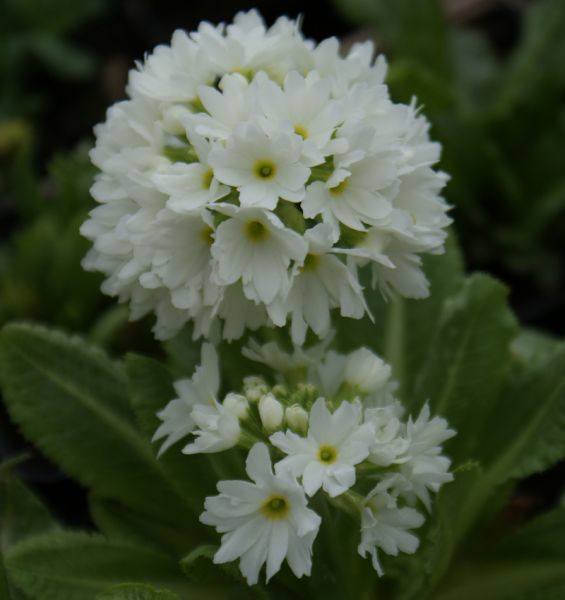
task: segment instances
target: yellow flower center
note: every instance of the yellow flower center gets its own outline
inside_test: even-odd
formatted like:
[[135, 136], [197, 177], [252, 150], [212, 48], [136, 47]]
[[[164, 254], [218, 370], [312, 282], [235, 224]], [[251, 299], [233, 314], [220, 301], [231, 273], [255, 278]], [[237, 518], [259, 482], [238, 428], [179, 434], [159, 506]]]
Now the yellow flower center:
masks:
[[202, 185], [204, 189], [209, 189], [211, 185], [214, 176], [213, 172], [214, 171], [210, 168], [205, 171], [205, 172], [202, 177]]
[[317, 270], [319, 266], [320, 260], [320, 256], [316, 254], [307, 254], [305, 258], [304, 263], [301, 269], [302, 272], [313, 272]]
[[245, 234], [251, 241], [256, 243], [265, 241], [269, 236], [269, 232], [267, 228], [264, 224], [259, 221], [248, 221], [245, 226]]
[[321, 445], [318, 450], [318, 459], [322, 462], [326, 464], [332, 464], [336, 462], [338, 457], [338, 452], [336, 448], [332, 446], [328, 445]]
[[206, 225], [201, 229], [200, 234], [200, 238], [209, 246], [211, 246], [214, 240], [213, 235], [214, 232], [212, 228]]
[[301, 137], [306, 140], [309, 136], [307, 129], [303, 126], [297, 123], [294, 127], [294, 132]]
[[290, 505], [285, 497], [276, 495], [272, 495], [264, 501], [261, 507], [261, 512], [267, 519], [274, 520], [280, 520], [286, 518], [290, 509]]
[[349, 178], [347, 178], [342, 181], [336, 186], [329, 189], [329, 193], [334, 196], [338, 196], [342, 194], [345, 190], [347, 187], [349, 183]]
[[264, 160], [260, 160], [255, 163], [254, 172], [257, 177], [261, 179], [270, 179], [274, 177], [276, 173], [276, 165], [272, 161]]

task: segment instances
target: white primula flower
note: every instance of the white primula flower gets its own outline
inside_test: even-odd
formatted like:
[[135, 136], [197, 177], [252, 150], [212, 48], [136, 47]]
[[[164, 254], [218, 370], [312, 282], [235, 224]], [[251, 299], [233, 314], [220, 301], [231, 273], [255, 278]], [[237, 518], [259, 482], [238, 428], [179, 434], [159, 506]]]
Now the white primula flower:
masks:
[[401, 404], [397, 401], [382, 407], [369, 408], [365, 410], [365, 422], [369, 423], [373, 426], [374, 434], [374, 438], [370, 446], [368, 460], [374, 464], [380, 466], [389, 466], [396, 463], [403, 463], [405, 460], [405, 454], [408, 449], [410, 444], [405, 435], [405, 427], [400, 418], [402, 411]]
[[290, 71], [286, 77], [282, 87], [268, 78], [265, 73], [259, 73], [254, 81], [258, 88], [258, 102], [263, 115], [258, 121], [266, 132], [274, 132], [288, 127], [304, 140], [302, 151], [305, 164], [310, 166], [323, 163], [327, 155], [345, 151], [348, 143], [342, 139], [337, 140], [332, 136], [343, 120], [340, 104], [335, 100], [330, 99], [330, 81], [320, 79], [314, 70], [305, 78], [295, 71]]
[[201, 351], [201, 363], [196, 369], [192, 379], [177, 380], [173, 385], [178, 395], [178, 398], [171, 400], [164, 409], [157, 414], [162, 423], [154, 434], [152, 441], [156, 441], [165, 437], [167, 438], [159, 450], [159, 456], [173, 444], [193, 431], [196, 425], [193, 413], [194, 408], [198, 405], [208, 406], [216, 402], [216, 397], [218, 393], [220, 384], [217, 352], [211, 344], [203, 344]]
[[375, 154], [341, 168], [339, 162], [334, 173], [326, 183], [315, 182], [309, 186], [303, 204], [304, 215], [309, 218], [314, 218], [320, 214], [338, 235], [340, 223], [354, 230], [366, 231], [370, 225], [385, 224], [392, 210], [392, 203], [383, 192], [393, 184], [396, 175], [394, 166]]
[[287, 297], [278, 299], [267, 309], [275, 324], [278, 320], [276, 315], [288, 312], [291, 316], [291, 337], [295, 346], [304, 344], [308, 326], [322, 339], [329, 333], [331, 326], [330, 309], [338, 307], [342, 316], [359, 318], [368, 311], [361, 288], [355, 272], [349, 268], [336, 256], [331, 254], [332, 246], [332, 235], [331, 228], [323, 223], [306, 232], [304, 237], [309, 246], [303, 265], [296, 267], [291, 289]]
[[318, 364], [322, 359], [326, 351], [334, 336], [333, 331], [318, 344], [310, 347], [306, 349], [299, 346], [294, 348], [292, 354], [282, 350], [276, 342], [268, 342], [262, 345], [253, 339], [249, 340], [247, 346], [242, 347], [242, 354], [253, 361], [264, 364], [277, 371], [282, 372], [309, 367]]
[[[256, 10], [239, 13], [231, 24], [202, 23], [194, 33], [174, 32], [170, 46], [160, 45], [129, 73], [128, 98], [108, 109], [106, 122], [95, 127], [96, 143], [90, 157], [99, 170], [91, 192], [98, 204], [80, 230], [93, 244], [83, 263], [85, 268], [104, 273], [103, 291], [129, 304], [132, 320], [153, 312], [157, 318], [155, 333], [161, 340], [174, 335], [190, 320], [195, 336], [237, 338], [262, 325], [282, 327], [290, 320], [294, 342], [301, 344], [310, 329], [322, 338], [327, 334], [330, 309], [338, 308], [343, 316], [360, 319], [366, 311], [357, 268], [368, 265], [381, 292], [419, 298], [429, 295], [429, 285], [422, 267], [422, 255], [443, 253], [449, 208], [441, 194], [448, 177], [436, 169], [441, 147], [429, 138], [429, 124], [414, 101], [408, 105], [392, 102], [385, 82], [386, 60], [375, 56], [372, 43], [354, 44], [346, 54], [335, 37], [316, 45], [302, 36], [298, 22], [283, 17], [268, 28]], [[211, 251], [197, 276], [181, 264], [192, 246], [193, 228], [183, 237], [183, 218], [203, 216], [213, 231]], [[264, 212], [263, 228], [254, 226], [242, 233], [239, 221], [258, 208]], [[321, 224], [332, 233], [320, 238]]]
[[361, 531], [361, 541], [358, 547], [359, 554], [363, 557], [368, 553], [371, 557], [373, 566], [380, 576], [384, 573], [377, 554], [379, 549], [389, 555], [396, 556], [401, 552], [411, 554], [415, 553], [419, 545], [419, 539], [408, 530], [420, 527], [424, 522], [424, 517], [411, 507], [398, 507], [396, 499], [377, 485], [365, 500], [365, 505], [362, 512]]
[[387, 384], [391, 376], [392, 371], [390, 365], [386, 364], [382, 359], [366, 348], [361, 348], [347, 355], [344, 377], [345, 382], [358, 389], [361, 393], [366, 394], [380, 390]]
[[307, 501], [302, 489], [291, 476], [284, 474], [273, 475], [268, 449], [264, 444], [257, 444], [251, 448], [247, 458], [246, 470], [253, 483], [242, 481], [222, 481], [218, 483], [218, 495], [206, 498], [205, 511], [200, 518], [203, 523], [214, 526], [222, 536], [221, 546], [214, 556], [214, 563], [221, 564], [240, 558], [240, 568], [249, 585], [257, 583], [262, 566], [266, 563], [266, 575], [267, 581], [280, 570], [283, 560], [287, 561], [290, 568], [297, 577], [310, 574], [312, 563], [312, 546], [322, 519], [307, 506]]
[[302, 139], [298, 135], [288, 132], [279, 132], [270, 137], [260, 130], [256, 125], [249, 123], [238, 128], [234, 134], [228, 141], [225, 148], [217, 147], [210, 153], [209, 159], [215, 175], [222, 183], [235, 187], [238, 191], [240, 206], [273, 209], [277, 206], [279, 198], [298, 203], [304, 196], [305, 186], [311, 171], [300, 162]]
[[199, 112], [192, 116], [189, 122], [198, 134], [214, 139], [227, 140], [238, 125], [247, 121], [251, 113], [252, 100], [250, 87], [246, 78], [239, 74], [224, 75], [219, 84], [219, 90], [211, 86], [201, 86], [198, 90], [200, 101], [206, 112]]
[[241, 420], [246, 418], [248, 414], [249, 408], [249, 403], [248, 399], [244, 396], [240, 394], [233, 393], [229, 393], [224, 399], [222, 403], [225, 408], [234, 414], [237, 418]]
[[409, 443], [404, 455], [404, 460], [400, 472], [403, 477], [409, 482], [409, 487], [405, 494], [409, 499], [415, 496], [422, 501], [429, 511], [431, 506], [430, 492], [437, 493], [443, 484], [453, 480], [453, 476], [449, 471], [451, 463], [450, 459], [442, 454], [443, 450], [441, 444], [455, 435], [455, 431], [449, 428], [446, 420], [437, 416], [430, 419], [430, 410], [428, 404], [425, 404], [416, 420], [409, 419], [406, 428], [406, 437]]
[[355, 403], [343, 402], [333, 414], [329, 411], [323, 398], [319, 398], [313, 405], [310, 413], [308, 434], [305, 439], [291, 431], [277, 432], [270, 437], [271, 443], [288, 455], [275, 465], [276, 473], [287, 471], [296, 477], [301, 476], [303, 487], [310, 497], [321, 487], [332, 497], [342, 494], [355, 483], [356, 476], [355, 465], [361, 462], [367, 457], [374, 434], [371, 424], [360, 424], [361, 416], [361, 407]]
[[195, 436], [195, 440], [183, 448], [182, 452], [186, 454], [209, 453], [220, 452], [236, 445], [240, 437], [241, 430], [238, 416], [233, 412], [232, 407], [221, 404], [215, 400], [206, 405], [196, 404], [193, 409], [191, 415], [196, 427], [192, 432]]
[[193, 213], [222, 198], [229, 193], [230, 188], [220, 184], [208, 162], [208, 157], [210, 150], [210, 146], [206, 140], [193, 131], [188, 138], [194, 148], [199, 161], [190, 163], [178, 162], [163, 164], [154, 174], [152, 179], [157, 189], [168, 196], [167, 207], [178, 214]]
[[245, 297], [257, 303], [270, 304], [277, 296], [286, 294], [290, 286], [291, 275], [289, 268], [291, 261], [302, 264], [306, 255], [307, 247], [306, 243], [300, 235], [284, 226], [281, 220], [272, 213], [257, 208], [235, 210], [228, 204], [222, 209], [232, 217], [222, 222], [217, 229], [211, 251], [216, 261], [215, 276], [219, 285], [228, 285], [241, 281]]

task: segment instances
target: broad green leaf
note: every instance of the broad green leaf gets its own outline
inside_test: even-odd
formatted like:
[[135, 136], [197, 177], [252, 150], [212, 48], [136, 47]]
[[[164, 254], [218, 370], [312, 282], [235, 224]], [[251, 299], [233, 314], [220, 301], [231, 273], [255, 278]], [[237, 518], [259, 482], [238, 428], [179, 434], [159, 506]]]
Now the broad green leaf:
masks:
[[395, 378], [401, 383], [399, 392], [406, 406], [413, 411], [417, 411], [422, 407], [414, 393], [416, 378], [426, 360], [430, 345], [436, 333], [437, 323], [443, 309], [444, 300], [458, 289], [463, 280], [463, 270], [461, 256], [453, 232], [451, 232], [447, 241], [445, 255], [425, 256], [423, 268], [430, 282], [430, 297], [421, 300], [405, 299], [398, 297], [386, 302], [379, 290], [373, 290], [367, 286], [365, 292], [369, 306], [375, 319], [373, 324], [367, 316], [363, 320], [337, 319], [338, 334], [336, 337], [342, 351], [349, 351], [364, 345], [376, 351], [392, 365]]
[[437, 596], [438, 600], [465, 600], [473, 598], [480, 598], [484, 600], [526, 600], [560, 598], [559, 593], [565, 591], [565, 538], [563, 534], [565, 527], [565, 509], [558, 509], [537, 518], [506, 536], [493, 550], [485, 552], [477, 563], [466, 564], [458, 571], [453, 572], [448, 579], [449, 589]]
[[524, 477], [547, 468], [565, 456], [565, 437], [562, 433], [565, 429], [565, 345], [561, 343], [558, 349], [547, 353], [545, 360], [541, 358], [532, 362], [530, 368], [521, 370], [504, 388], [484, 425], [484, 434], [489, 440], [489, 449], [493, 451], [490, 456], [485, 455], [483, 461], [487, 467], [488, 479], [494, 484], [513, 478]]
[[167, 518], [166, 514], [160, 515], [156, 512], [150, 515], [134, 510], [115, 501], [92, 495], [89, 500], [89, 507], [92, 518], [99, 530], [111, 539], [122, 539], [164, 552], [173, 557], [178, 558], [190, 551], [194, 546], [205, 538], [204, 534], [211, 534], [212, 530], [202, 532], [196, 516], [172, 523]]
[[240, 572], [235, 562], [217, 565], [213, 563], [213, 558], [218, 546], [204, 545], [195, 549], [180, 561], [180, 565], [187, 578], [195, 583], [203, 583], [214, 582], [225, 586], [226, 591], [230, 590], [230, 597], [244, 599], [266, 599], [270, 598], [262, 585], [248, 586]]
[[[157, 412], [163, 409], [169, 401], [176, 397], [172, 382], [171, 374], [165, 366], [155, 360], [139, 356], [129, 355], [126, 360], [126, 366], [129, 379], [131, 401], [140, 430], [147, 439], [151, 440], [161, 421], [157, 418]], [[219, 478], [213, 469], [214, 458], [203, 455], [185, 455], [180, 452], [181, 445], [177, 444], [164, 453], [158, 460], [172, 483], [186, 499], [196, 515], [201, 514], [205, 496], [214, 494], [216, 484]], [[154, 443], [155, 454], [162, 442]]]
[[443, 416], [458, 433], [448, 444], [448, 453], [456, 460], [474, 459], [479, 451], [484, 455], [485, 441], [482, 432], [486, 416], [490, 414], [494, 402], [504, 382], [510, 366], [510, 343], [516, 333], [516, 322], [507, 305], [507, 289], [499, 283], [486, 275], [477, 274], [467, 279], [459, 292], [447, 299], [436, 323], [437, 332], [428, 350], [427, 361], [422, 365], [421, 374], [416, 390], [420, 402], [429, 401], [433, 413]]
[[138, 545], [110, 541], [99, 535], [91, 535], [80, 532], [61, 532], [30, 538], [13, 547], [8, 554], [6, 562], [9, 574], [23, 591], [35, 599], [67, 598], [75, 600], [92, 600], [97, 593], [119, 583], [134, 582], [146, 583], [172, 590], [187, 597], [191, 588], [185, 584], [180, 570], [175, 561], [162, 554]]
[[25, 435], [31, 440], [50, 458], [84, 485], [95, 489], [100, 495], [115, 499], [149, 514], [157, 512], [172, 523], [187, 518], [186, 501], [172, 488], [148, 445], [140, 436], [133, 425], [125, 377], [120, 369], [100, 351], [87, 345], [77, 338], [69, 338], [60, 333], [29, 325], [10, 325], [0, 335], [0, 377], [8, 410]]
[[114, 587], [98, 595], [95, 600], [180, 600], [179, 596], [167, 590], [157, 590], [150, 586], [142, 584], [123, 584]]
[[6, 574], [3, 557], [10, 547], [16, 543], [32, 535], [54, 530], [58, 527], [49, 512], [36, 496], [5, 467], [0, 464], [0, 598], [10, 600], [19, 600], [24, 598], [20, 591], [16, 589]]

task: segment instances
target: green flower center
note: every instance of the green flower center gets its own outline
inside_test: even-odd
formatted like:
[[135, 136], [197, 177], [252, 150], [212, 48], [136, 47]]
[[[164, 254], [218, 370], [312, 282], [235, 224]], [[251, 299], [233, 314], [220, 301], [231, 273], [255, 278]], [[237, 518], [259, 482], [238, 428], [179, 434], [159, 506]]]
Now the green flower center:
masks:
[[294, 132], [301, 137], [306, 140], [309, 136], [307, 129], [303, 126], [297, 123], [294, 127]]
[[290, 509], [290, 505], [285, 497], [276, 495], [273, 495], [266, 499], [261, 506], [261, 512], [267, 519], [274, 520], [280, 520], [286, 518]]
[[245, 224], [245, 234], [251, 241], [256, 243], [265, 241], [269, 236], [269, 232], [267, 228], [264, 224], [259, 221], [251, 221]]
[[209, 189], [211, 185], [214, 176], [213, 172], [214, 171], [210, 168], [205, 171], [205, 172], [202, 177], [202, 185], [204, 189]]
[[313, 272], [317, 270], [319, 266], [320, 260], [320, 256], [316, 254], [307, 254], [305, 258], [304, 263], [301, 269], [302, 272]]
[[336, 186], [329, 189], [329, 193], [334, 196], [338, 196], [342, 194], [348, 186], [349, 182], [349, 178], [347, 178], [342, 181]]
[[214, 240], [213, 236], [214, 230], [210, 227], [206, 225], [201, 229], [200, 234], [200, 238], [209, 246], [211, 246]]
[[326, 464], [331, 464], [335, 463], [338, 457], [338, 452], [336, 448], [332, 446], [328, 445], [320, 445], [318, 452], [318, 459], [322, 462]]
[[271, 161], [264, 160], [260, 160], [255, 163], [254, 172], [257, 177], [261, 179], [270, 179], [274, 177], [276, 173], [276, 165]]

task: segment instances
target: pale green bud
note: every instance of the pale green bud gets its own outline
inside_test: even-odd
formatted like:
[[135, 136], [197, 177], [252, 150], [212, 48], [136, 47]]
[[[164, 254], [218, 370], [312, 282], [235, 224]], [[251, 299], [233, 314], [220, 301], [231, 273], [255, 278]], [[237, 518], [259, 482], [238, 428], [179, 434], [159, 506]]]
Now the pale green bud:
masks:
[[290, 428], [300, 433], [306, 433], [308, 426], [308, 414], [306, 410], [301, 406], [297, 404], [293, 404], [292, 406], [286, 408], [285, 413], [286, 421]]
[[259, 412], [262, 424], [267, 431], [273, 431], [278, 429], [282, 426], [284, 418], [284, 412], [283, 405], [270, 393], [262, 397], [259, 402]]

